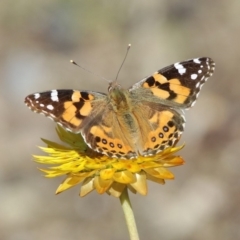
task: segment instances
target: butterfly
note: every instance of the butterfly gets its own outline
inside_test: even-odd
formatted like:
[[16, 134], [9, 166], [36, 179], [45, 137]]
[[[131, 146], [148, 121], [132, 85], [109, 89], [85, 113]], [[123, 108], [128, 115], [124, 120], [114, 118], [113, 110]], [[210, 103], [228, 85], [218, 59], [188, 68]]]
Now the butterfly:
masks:
[[174, 146], [179, 139], [184, 129], [185, 121], [183, 110], [190, 108], [195, 102], [203, 85], [213, 73], [215, 68], [215, 64], [211, 58], [203, 57], [201, 58], [196, 58], [173, 64], [160, 70], [138, 82], [128, 89], [122, 88], [116, 80], [110, 83], [108, 89], [108, 94], [91, 91], [67, 90], [55, 90], [32, 94], [25, 98], [25, 104], [34, 112], [41, 113], [55, 121], [64, 128], [74, 133], [81, 133], [87, 145], [93, 150], [114, 158], [129, 159], [137, 158], [139, 155], [144, 156], [149, 156], [154, 155], [169, 147]]

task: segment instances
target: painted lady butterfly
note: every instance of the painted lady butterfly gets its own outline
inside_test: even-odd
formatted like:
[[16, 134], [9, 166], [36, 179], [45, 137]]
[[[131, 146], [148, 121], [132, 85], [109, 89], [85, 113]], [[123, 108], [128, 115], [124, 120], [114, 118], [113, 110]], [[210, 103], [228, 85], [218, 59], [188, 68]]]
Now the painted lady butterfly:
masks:
[[201, 87], [214, 72], [215, 64], [211, 58], [201, 57], [173, 64], [158, 71], [146, 78], [135, 84], [128, 90], [123, 88], [115, 81], [111, 82], [108, 89], [109, 93], [107, 94], [91, 91], [65, 90], [55, 90], [39, 93], [32, 94], [26, 97], [25, 102], [30, 109], [35, 112], [42, 113], [56, 122], [66, 129], [75, 133], [81, 133], [89, 147], [96, 151], [107, 155], [111, 157], [127, 159], [135, 158], [139, 155], [147, 156], [155, 154], [169, 147], [173, 146], [183, 132], [185, 120], [182, 110], [190, 108], [195, 102], [199, 94]]

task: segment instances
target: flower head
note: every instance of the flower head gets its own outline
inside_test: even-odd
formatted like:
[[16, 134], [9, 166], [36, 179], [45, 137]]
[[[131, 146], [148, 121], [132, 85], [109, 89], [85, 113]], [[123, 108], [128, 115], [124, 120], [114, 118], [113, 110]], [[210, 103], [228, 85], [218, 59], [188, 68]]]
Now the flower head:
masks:
[[164, 184], [166, 179], [173, 179], [174, 175], [166, 168], [181, 165], [185, 162], [180, 156], [172, 155], [184, 146], [169, 148], [153, 156], [146, 157], [140, 156], [136, 159], [132, 159], [128, 160], [112, 158], [101, 154], [94, 151], [87, 146], [80, 134], [76, 134], [69, 132], [58, 126], [57, 131], [58, 135], [61, 140], [69, 145], [68, 147], [46, 140], [42, 139], [47, 145], [47, 147], [39, 147], [49, 156], [34, 156], [35, 161], [42, 164], [53, 165], [45, 169], [39, 169], [44, 172], [46, 177], [51, 178], [61, 176], [67, 176], [62, 183], [61, 183], [56, 191], [57, 194], [62, 192], [76, 185], [82, 183], [81, 187], [80, 196], [82, 197], [95, 190], [100, 194], [107, 193], [118, 198], [126, 187], [134, 193], [139, 193], [143, 195], [147, 195], [147, 180], [162, 184]]

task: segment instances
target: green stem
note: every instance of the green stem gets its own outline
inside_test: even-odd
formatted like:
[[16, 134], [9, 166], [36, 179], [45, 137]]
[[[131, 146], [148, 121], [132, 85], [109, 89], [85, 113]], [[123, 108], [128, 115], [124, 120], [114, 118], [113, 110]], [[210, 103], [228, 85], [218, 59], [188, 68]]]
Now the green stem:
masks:
[[122, 193], [120, 197], [120, 199], [123, 210], [125, 217], [125, 218], [127, 225], [130, 237], [130, 240], [139, 240], [139, 238], [138, 233], [134, 216], [131, 204], [128, 193], [127, 186]]

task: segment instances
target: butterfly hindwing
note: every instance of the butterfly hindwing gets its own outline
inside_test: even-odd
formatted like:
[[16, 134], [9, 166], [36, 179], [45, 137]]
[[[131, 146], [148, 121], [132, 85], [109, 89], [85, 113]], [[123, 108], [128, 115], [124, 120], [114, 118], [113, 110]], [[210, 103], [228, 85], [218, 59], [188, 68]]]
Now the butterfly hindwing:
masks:
[[[142, 101], [136, 105], [133, 111], [134, 116], [136, 117], [141, 124], [140, 132], [140, 136], [142, 136], [138, 141], [141, 145], [139, 151], [142, 155], [153, 155], [157, 153], [166, 149], [166, 148], [174, 146], [179, 139], [184, 129], [185, 124], [185, 120], [183, 116], [178, 112], [170, 108], [163, 105], [150, 102], [146, 101]], [[142, 120], [142, 115], [147, 116]]]
[[108, 104], [108, 106], [104, 108], [96, 115], [87, 122], [86, 123], [82, 130], [82, 134], [87, 144], [94, 150], [98, 152], [103, 153], [111, 157], [128, 159], [132, 158], [136, 158], [138, 154], [137, 154], [134, 143], [134, 139], [131, 134], [131, 132], [128, 125], [126, 125], [120, 113], [115, 113], [112, 108]]

